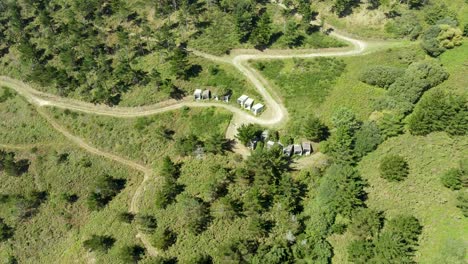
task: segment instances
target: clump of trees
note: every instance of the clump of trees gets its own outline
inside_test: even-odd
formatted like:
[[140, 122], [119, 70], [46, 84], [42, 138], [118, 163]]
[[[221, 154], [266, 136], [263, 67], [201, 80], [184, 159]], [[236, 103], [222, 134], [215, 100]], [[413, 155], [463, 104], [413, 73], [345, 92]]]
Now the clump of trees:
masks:
[[368, 121], [363, 123], [357, 119], [354, 113], [350, 109], [342, 108], [335, 112], [332, 118], [332, 122], [336, 129], [335, 131], [322, 146], [325, 153], [329, 155], [337, 162], [345, 162], [351, 164], [353, 164], [370, 152], [376, 149], [379, 144], [383, 141], [384, 137], [378, 124], [373, 121]]
[[462, 159], [458, 168], [454, 168], [450, 169], [441, 175], [441, 181], [444, 186], [454, 191], [458, 191], [457, 197], [457, 201], [456, 205], [462, 212], [465, 217], [468, 217], [468, 160]]
[[446, 24], [438, 24], [430, 27], [423, 33], [421, 45], [424, 50], [431, 56], [436, 57], [444, 53], [447, 49], [451, 49], [462, 44], [462, 31], [456, 27]]
[[6, 241], [14, 235], [14, 229], [5, 223], [4, 219], [2, 218], [0, 218], [0, 242]]
[[408, 119], [408, 128], [411, 133], [415, 135], [426, 135], [432, 132], [440, 131], [444, 131], [451, 135], [466, 135], [468, 128], [468, 124], [467, 120], [468, 112], [467, 100], [466, 95], [457, 95], [440, 91], [434, 91], [424, 96], [420, 102], [416, 106], [413, 112]]
[[446, 80], [449, 75], [445, 69], [438, 63], [432, 60], [423, 61], [412, 63], [406, 70], [403, 76], [390, 85], [388, 89], [389, 95], [399, 101], [414, 104], [417, 102], [424, 92], [436, 86]]
[[113, 237], [105, 235], [93, 235], [88, 239], [83, 242], [83, 247], [88, 250], [91, 251], [95, 251], [106, 252], [114, 246], [115, 240]]
[[329, 133], [328, 127], [317, 117], [316, 116], [312, 116], [305, 121], [303, 128], [303, 133], [307, 138], [308, 139], [317, 142], [324, 140], [328, 137]]
[[353, 234], [357, 235], [360, 239], [351, 242], [348, 247], [348, 261], [359, 264], [372, 263], [412, 263], [413, 252], [415, 251], [418, 244], [419, 237], [422, 231], [422, 227], [417, 219], [412, 216], [400, 215], [388, 220], [383, 224], [384, 217], [381, 213], [368, 209], [363, 209], [356, 214], [353, 218], [353, 226], [350, 230]]
[[387, 180], [392, 181], [402, 181], [408, 176], [409, 172], [409, 168], [408, 164], [404, 158], [400, 156], [396, 155], [387, 155], [381, 160], [379, 168], [380, 173], [381, 177]]
[[145, 254], [145, 250], [142, 246], [136, 245], [128, 245], [121, 248], [119, 253], [120, 257], [121, 260], [125, 263], [136, 263], [140, 260], [141, 260], [144, 254]]
[[161, 188], [156, 191], [155, 196], [156, 206], [159, 208], [166, 208], [170, 204], [175, 201], [176, 196], [180, 193], [181, 187], [177, 182], [177, 178], [179, 177], [180, 171], [180, 166], [172, 161], [169, 156], [164, 157], [161, 165], [160, 174], [163, 179], [163, 183], [161, 184]]
[[388, 66], [375, 66], [364, 70], [361, 74], [360, 79], [361, 81], [370, 85], [377, 86], [381, 88], [388, 88], [392, 84], [404, 73], [404, 69]]
[[8, 175], [13, 176], [19, 176], [27, 172], [29, 168], [30, 163], [28, 159], [23, 159], [16, 161], [16, 154], [13, 152], [7, 152], [0, 150], [0, 172], [3, 171]]
[[238, 129], [238, 134], [237, 132], [236, 138], [243, 144], [247, 146], [250, 143], [254, 140], [260, 137], [262, 133], [262, 128], [259, 126], [255, 124], [242, 124]]
[[155, 217], [151, 215], [145, 214], [141, 214], [143, 215], [137, 215], [135, 221], [139, 229], [140, 230], [146, 233], [153, 233], [157, 227], [157, 221]]
[[8, 100], [9, 99], [14, 97], [15, 95], [11, 90], [10, 88], [2, 86], [1, 88], [3, 91], [2, 95], [0, 97], [0, 103], [2, 103]]
[[87, 199], [87, 204], [89, 209], [94, 210], [99, 210], [106, 206], [125, 186], [126, 181], [123, 179], [117, 179], [112, 177], [108, 175], [105, 175], [98, 178], [92, 191], [89, 195]]
[[159, 249], [163, 250], [167, 250], [170, 246], [176, 242], [176, 234], [171, 230], [167, 228], [158, 228], [152, 236], [152, 245]]

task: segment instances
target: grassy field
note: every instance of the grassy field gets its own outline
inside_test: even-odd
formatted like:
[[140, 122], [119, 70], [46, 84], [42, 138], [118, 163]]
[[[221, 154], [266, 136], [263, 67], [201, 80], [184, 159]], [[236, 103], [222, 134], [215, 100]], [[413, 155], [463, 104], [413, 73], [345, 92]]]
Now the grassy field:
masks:
[[[19, 96], [13, 95], [15, 96], [0, 104], [0, 113], [1, 117], [0, 124], [0, 136], [2, 144], [34, 144], [47, 142], [52, 143], [58, 143], [63, 142], [64, 138], [56, 134], [53, 129], [45, 123], [41, 122], [41, 118], [32, 106], [27, 103]], [[0, 87], [0, 94], [4, 94], [5, 87]]]
[[[134, 226], [126, 225], [116, 221], [117, 214], [127, 210], [132, 196], [142, 177], [139, 173], [105, 159], [90, 155], [74, 147], [66, 146], [57, 148], [51, 147], [40, 147], [33, 153], [28, 150], [17, 151], [17, 157], [27, 158], [32, 161], [28, 173], [17, 177], [0, 174], [1, 182], [0, 187], [2, 195], [27, 195], [32, 191], [47, 191], [48, 195], [46, 202], [40, 205], [37, 214], [29, 218], [22, 220], [17, 217], [19, 206], [13, 202], [2, 202], [0, 214], [15, 230], [14, 237], [7, 243], [0, 244], [0, 260], [11, 254], [15, 256], [20, 263], [53, 263], [58, 259], [67, 263], [73, 262], [77, 260], [81, 263], [86, 262], [91, 258], [95, 258], [100, 262], [108, 262], [116, 258], [117, 248], [126, 244], [139, 242], [135, 239], [136, 230]], [[127, 179], [126, 188], [102, 211], [92, 212], [87, 209], [86, 198], [96, 178], [96, 177], [107, 174], [117, 178]], [[90, 255], [82, 246], [82, 242], [93, 234], [112, 235], [116, 240], [115, 248], [106, 255]], [[69, 204], [62, 198], [62, 194], [75, 194], [79, 197], [75, 203]], [[68, 161], [57, 163], [57, 156], [64, 153], [68, 154]]]
[[[29, 159], [30, 163], [28, 172], [15, 178], [0, 172], [0, 194], [3, 198], [0, 204], [0, 215], [15, 231], [13, 238], [8, 241], [0, 244], [0, 262], [4, 264], [8, 256], [15, 256], [19, 263], [55, 263], [59, 258], [62, 263], [84, 263], [95, 259], [100, 263], [114, 262], [118, 251], [123, 245], [139, 242], [135, 237], [136, 231], [134, 227], [116, 221], [117, 214], [127, 210], [132, 196], [142, 177], [139, 173], [119, 164], [106, 159], [88, 154], [69, 143], [40, 117], [35, 112], [32, 106], [25, 103], [18, 95], [0, 104], [0, 115], [2, 119], [0, 133], [0, 149], [15, 152], [17, 159]], [[106, 174], [126, 180], [126, 187], [109, 204], [105, 209], [95, 212], [89, 211], [85, 203], [86, 198], [94, 184], [95, 178]], [[114, 248], [107, 254], [92, 254], [83, 249], [82, 242], [93, 234], [101, 234], [112, 235], [116, 240]], [[19, 218], [23, 208], [14, 197], [27, 196], [33, 191], [47, 191], [47, 197], [32, 217]], [[75, 194], [79, 199], [73, 203], [68, 203], [63, 199], [63, 194]]]
[[[368, 192], [369, 196], [367, 204], [372, 208], [385, 211], [387, 216], [392, 216], [404, 213], [415, 215], [421, 222], [424, 227], [416, 257], [418, 263], [465, 263], [467, 259], [461, 259], [457, 256], [464, 255], [468, 246], [467, 236], [468, 222], [462, 215], [459, 209], [455, 207], [456, 193], [446, 188], [441, 184], [440, 177], [442, 173], [451, 168], [457, 167], [460, 159], [468, 156], [468, 140], [465, 136], [452, 138], [444, 133], [434, 133], [424, 137], [418, 137], [407, 134], [387, 140], [374, 152], [365, 157], [359, 166], [361, 173], [369, 182]], [[467, 49], [466, 40], [464, 46], [448, 51], [441, 56], [440, 61], [449, 72], [450, 76], [448, 80], [433, 89], [440, 89], [457, 93], [466, 93], [466, 69], [464, 58]], [[397, 154], [406, 157], [410, 165], [410, 175], [407, 180], [400, 183], [390, 183], [379, 177], [378, 166], [380, 158], [387, 154]], [[347, 256], [346, 247], [353, 238], [348, 232], [342, 235], [334, 235], [330, 237], [330, 241], [334, 247], [334, 263], [347, 263]]]
[[[399, 214], [412, 214], [420, 219], [424, 227], [416, 260], [421, 263], [450, 263], [445, 254], [447, 245], [455, 242], [459, 247], [466, 248], [468, 233], [468, 220], [462, 216], [461, 211], [455, 207], [456, 193], [446, 188], [441, 184], [440, 177], [446, 170], [457, 167], [460, 159], [468, 156], [468, 141], [467, 137], [457, 138], [451, 138], [441, 132], [424, 137], [415, 137], [407, 135], [391, 139], [383, 144], [378, 150], [367, 157], [360, 163], [360, 170], [362, 174], [369, 182], [369, 198], [368, 203], [369, 207], [385, 211], [387, 216], [393, 216]], [[390, 183], [379, 177], [378, 169], [379, 159], [386, 154], [396, 154], [404, 156], [408, 161], [410, 169], [410, 175], [406, 180], [400, 183]]]
[[377, 65], [386, 65], [404, 68], [411, 61], [425, 58], [422, 52], [415, 44], [404, 48], [391, 48], [362, 56], [345, 57], [336, 59], [325, 58], [288, 60], [278, 61], [272, 60], [252, 63], [255, 68], [259, 70], [268, 79], [285, 103], [291, 116], [291, 120], [288, 126], [289, 132], [293, 134], [300, 130], [301, 121], [313, 114], [317, 115], [325, 122], [329, 124], [334, 111], [340, 107], [347, 107], [354, 111], [359, 119], [366, 120], [373, 111], [373, 101], [387, 94], [385, 90], [364, 83], [359, 80], [359, 76], [364, 69]]
[[450, 73], [448, 80], [441, 84], [438, 89], [443, 89], [447, 91], [452, 91], [456, 93], [468, 93], [466, 85], [468, 82], [468, 64], [466, 58], [466, 54], [468, 54], [468, 40], [465, 38], [462, 46], [456, 48], [448, 51], [444, 53], [440, 56], [440, 61], [447, 69]]
[[[175, 155], [175, 143], [174, 139], [193, 133], [203, 140], [213, 133], [222, 133], [226, 130], [231, 118], [231, 114], [224, 110], [211, 107], [212, 108], [185, 108], [181, 110], [164, 113], [155, 116], [125, 119], [126, 118], [115, 118], [77, 113], [55, 109], [51, 110], [54, 117], [70, 131], [74, 134], [79, 136], [96, 147], [128, 158], [150, 164], [158, 160], [165, 155]], [[162, 136], [163, 130], [167, 130], [172, 134], [172, 138], [168, 139]]]
[[[369, 195], [367, 203], [370, 208], [384, 211], [386, 216], [390, 218], [399, 214], [410, 214], [418, 218], [424, 226], [415, 260], [419, 263], [466, 263], [461, 259], [456, 259], [457, 252], [462, 252], [467, 247], [468, 221], [455, 205], [456, 193], [443, 186], [440, 180], [440, 175], [450, 168], [457, 168], [460, 159], [468, 156], [468, 139], [465, 137], [451, 138], [444, 133], [435, 133], [425, 137], [418, 137], [407, 135], [403, 135], [386, 141], [374, 152], [364, 158], [359, 165], [360, 174], [369, 181], [367, 191]], [[380, 178], [378, 167], [381, 157], [388, 154], [397, 154], [406, 158], [410, 168], [410, 173], [407, 179], [402, 182], [393, 183]], [[334, 263], [347, 263], [346, 245], [353, 238], [348, 232], [343, 235], [334, 235], [330, 240], [334, 247], [335, 252]]]

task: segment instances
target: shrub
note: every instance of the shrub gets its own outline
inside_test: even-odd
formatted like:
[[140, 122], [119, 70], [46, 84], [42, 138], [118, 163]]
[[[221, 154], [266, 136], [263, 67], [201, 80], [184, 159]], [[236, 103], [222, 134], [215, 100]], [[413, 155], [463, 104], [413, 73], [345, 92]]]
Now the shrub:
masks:
[[14, 232], [13, 228], [12, 228], [5, 223], [3, 218], [0, 218], [0, 242], [6, 241], [7, 240], [13, 236]]
[[133, 245], [131, 246], [124, 246], [120, 251], [120, 258], [123, 262], [128, 263], [135, 263], [139, 261], [142, 257], [142, 256], [145, 252], [144, 248], [138, 245]]
[[440, 91], [436, 91], [423, 97], [421, 101], [416, 106], [414, 111], [408, 119], [408, 128], [411, 133], [415, 135], [426, 135], [432, 132], [439, 131], [444, 131], [452, 135], [466, 135], [468, 128], [468, 122], [466, 117], [468, 116], [468, 109], [466, 95], [456, 95]]
[[468, 217], [468, 192], [467, 190], [463, 190], [465, 191], [460, 192], [457, 197], [457, 207], [460, 208], [460, 209], [465, 217]]
[[422, 231], [422, 227], [418, 219], [413, 216], [402, 215], [398, 215], [391, 219], [386, 225], [386, 232], [390, 232], [402, 238], [408, 246], [412, 247], [417, 245], [418, 238]]
[[101, 209], [109, 203], [125, 186], [125, 179], [115, 179], [108, 175], [106, 175], [99, 178], [98, 179], [94, 188], [94, 191], [89, 194], [87, 201], [88, 207], [92, 210], [97, 210]]
[[452, 18], [450, 19], [456, 20], [456, 14], [450, 11], [444, 2], [441, 4], [435, 4], [426, 9], [425, 14], [425, 20], [428, 24], [433, 25], [434, 25], [439, 21], [445, 18]]
[[381, 177], [383, 178], [390, 181], [400, 181], [406, 178], [409, 173], [409, 169], [408, 165], [406, 161], [403, 157], [395, 155], [390, 155], [386, 156], [381, 160], [380, 167], [379, 166]]
[[356, 264], [363, 264], [370, 263], [370, 261], [374, 256], [373, 249], [374, 251], [374, 246], [372, 242], [371, 241], [363, 240], [354, 240], [356, 241], [351, 241], [347, 248], [348, 254], [348, 261], [349, 261]]
[[27, 172], [29, 168], [30, 163], [29, 160], [24, 159], [22, 160], [16, 161], [16, 154], [13, 152], [5, 152], [1, 150], [0, 151], [0, 171], [3, 170], [7, 175], [14, 176], [19, 176]]
[[127, 212], [123, 212], [119, 213], [118, 217], [119, 221], [126, 223], [130, 223], [134, 220], [135, 216], [133, 213]]
[[149, 215], [138, 215], [136, 218], [136, 224], [138, 225], [139, 229], [146, 233], [153, 233], [157, 226], [157, 222], [155, 218], [153, 216]]
[[184, 209], [184, 213], [180, 217], [180, 219], [186, 229], [192, 233], [197, 234], [203, 231], [207, 226], [210, 220], [209, 209], [205, 203], [201, 199], [192, 197], [188, 195], [181, 195], [180, 200], [178, 197], [178, 201]]
[[179, 155], [183, 156], [187, 156], [193, 153], [198, 147], [202, 146], [202, 142], [200, 141], [196, 135], [192, 134], [188, 135], [188, 136], [180, 138], [176, 140], [176, 150]]
[[389, 95], [399, 101], [411, 103], [413, 104], [417, 102], [423, 93], [429, 89], [436, 86], [446, 80], [449, 76], [447, 72], [440, 64], [433, 60], [427, 60], [425, 61], [417, 62], [410, 65], [403, 76], [395, 81], [389, 88]]
[[375, 66], [365, 70], [361, 73], [360, 80], [365, 83], [383, 88], [388, 88], [392, 84], [404, 73], [404, 69], [394, 67], [386, 66]]
[[406, 13], [401, 16], [396, 17], [390, 21], [385, 24], [385, 30], [389, 33], [391, 33], [397, 37], [404, 38], [402, 37], [407, 37], [412, 40], [416, 40], [421, 33], [423, 28], [422, 27], [419, 20], [411, 13]]
[[462, 172], [458, 169], [450, 169], [441, 176], [441, 180], [443, 185], [448, 188], [454, 190], [458, 190], [462, 188], [462, 184], [461, 177]]
[[360, 122], [356, 117], [353, 111], [352, 112], [349, 108], [343, 107], [342, 107], [335, 111], [332, 117], [332, 124], [333, 124], [335, 128], [342, 128], [352, 133], [359, 128], [360, 124]]
[[107, 252], [114, 245], [115, 241], [114, 237], [109, 236], [91, 235], [93, 236], [89, 239], [84, 241], [83, 244], [84, 248], [90, 251], [96, 251]]
[[404, 129], [403, 128], [403, 116], [401, 115], [394, 114], [388, 113], [384, 113], [381, 119], [379, 119], [377, 124], [380, 130], [383, 139], [388, 139], [386, 138], [397, 136], [403, 133]]
[[247, 125], [243, 124], [238, 129], [236, 137], [239, 141], [245, 145], [246, 145], [253, 140], [257, 138], [261, 135], [262, 131], [260, 127], [258, 125], [250, 124]]
[[303, 133], [307, 138], [307, 139], [318, 142], [324, 140], [325, 140], [328, 135], [328, 127], [324, 124], [322, 123], [320, 119], [314, 116], [306, 120], [303, 127]]
[[175, 233], [174, 233], [170, 230], [166, 228], [159, 228], [152, 236], [152, 244], [157, 248], [163, 250], [165, 250], [175, 243], [176, 237]]
[[451, 49], [462, 44], [462, 34], [461, 30], [455, 27], [445, 24], [431, 26], [425, 31], [422, 38], [421, 45], [424, 50], [431, 56], [436, 57], [446, 51], [446, 49]]
[[380, 133], [380, 129], [375, 122], [368, 122], [363, 124], [359, 130], [355, 134], [355, 141], [354, 146], [355, 152], [358, 157], [363, 157], [368, 153], [376, 149], [378, 145], [382, 142], [382, 137]]
[[354, 235], [358, 237], [363, 239], [368, 240], [375, 238], [383, 227], [383, 222], [384, 220], [383, 213], [381, 212], [366, 208], [362, 208], [357, 210], [353, 213], [352, 221], [349, 227], [349, 231]]

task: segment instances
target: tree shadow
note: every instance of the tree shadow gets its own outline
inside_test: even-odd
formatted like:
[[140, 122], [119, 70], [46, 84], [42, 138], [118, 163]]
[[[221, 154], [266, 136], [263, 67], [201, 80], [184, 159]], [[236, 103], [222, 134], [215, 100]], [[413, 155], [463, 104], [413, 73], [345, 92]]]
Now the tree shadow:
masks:
[[196, 77], [201, 73], [203, 69], [201, 65], [195, 64], [194, 65], [190, 65], [192, 66], [188, 69], [188, 72], [187, 77], [190, 78]]

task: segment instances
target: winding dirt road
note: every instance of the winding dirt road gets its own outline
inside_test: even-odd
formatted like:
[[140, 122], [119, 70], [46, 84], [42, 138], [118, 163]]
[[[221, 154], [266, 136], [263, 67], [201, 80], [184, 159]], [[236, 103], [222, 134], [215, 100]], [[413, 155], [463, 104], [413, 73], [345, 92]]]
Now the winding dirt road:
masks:
[[[186, 106], [191, 107], [221, 107], [233, 113], [233, 118], [226, 132], [226, 137], [233, 139], [239, 125], [247, 123], [254, 123], [269, 127], [282, 125], [288, 119], [288, 112], [281, 100], [271, 88], [268, 83], [259, 73], [249, 66], [248, 62], [252, 60], [325, 57], [349, 56], [363, 54], [368, 47], [368, 43], [341, 35], [337, 33], [330, 33], [335, 37], [351, 44], [353, 49], [327, 49], [310, 52], [286, 50], [285, 51], [269, 50], [260, 53], [255, 50], [248, 51], [247, 54], [220, 57], [192, 50], [193, 54], [218, 62], [231, 64], [241, 72], [255, 87], [263, 98], [267, 110], [260, 116], [256, 116], [235, 106], [222, 103], [210, 102], [194, 102], [188, 98], [178, 101], [172, 100], [144, 107], [111, 107], [103, 105], [97, 105], [41, 92], [22, 82], [6, 76], [0, 76], [0, 86], [10, 87], [32, 104], [36, 106], [39, 114], [51, 124], [53, 128], [77, 145], [90, 153], [101, 156], [125, 165], [143, 173], [144, 177], [132, 198], [130, 205], [130, 212], [138, 213], [138, 202], [144, 190], [145, 183], [152, 177], [154, 177], [153, 170], [138, 163], [98, 149], [90, 145], [80, 138], [71, 134], [43, 111], [42, 107], [49, 106], [92, 114], [124, 118], [128, 118], [152, 115], [175, 110]], [[137, 236], [142, 242], [150, 255], [155, 256], [159, 253], [151, 244], [146, 236], [139, 231]], [[237, 146], [238, 153], [245, 154], [242, 149]]]

